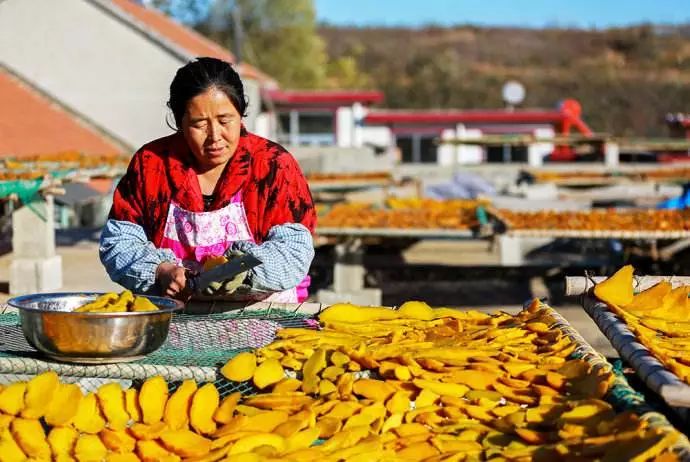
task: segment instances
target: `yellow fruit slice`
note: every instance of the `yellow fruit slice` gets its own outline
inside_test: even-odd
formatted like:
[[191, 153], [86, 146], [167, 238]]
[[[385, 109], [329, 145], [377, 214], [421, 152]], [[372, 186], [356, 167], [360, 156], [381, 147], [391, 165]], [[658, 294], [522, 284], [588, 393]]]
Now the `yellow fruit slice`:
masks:
[[241, 352], [228, 361], [221, 369], [221, 374], [229, 380], [237, 382], [243, 382], [251, 379], [255, 372], [257, 365], [256, 356], [250, 352]]
[[623, 307], [631, 303], [634, 297], [633, 288], [633, 275], [634, 269], [632, 265], [625, 265], [607, 279], [594, 287], [594, 293], [597, 298], [606, 303], [617, 306]]

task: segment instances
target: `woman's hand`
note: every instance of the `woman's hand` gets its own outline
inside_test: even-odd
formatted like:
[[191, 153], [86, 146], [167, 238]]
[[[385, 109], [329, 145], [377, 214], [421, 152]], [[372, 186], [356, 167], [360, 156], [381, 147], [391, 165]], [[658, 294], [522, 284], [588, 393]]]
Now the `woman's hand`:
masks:
[[179, 299], [185, 301], [189, 298], [189, 294], [184, 290], [186, 286], [186, 272], [185, 268], [169, 262], [163, 262], [157, 267], [156, 274], [156, 280], [161, 290], [162, 295], [173, 298]]

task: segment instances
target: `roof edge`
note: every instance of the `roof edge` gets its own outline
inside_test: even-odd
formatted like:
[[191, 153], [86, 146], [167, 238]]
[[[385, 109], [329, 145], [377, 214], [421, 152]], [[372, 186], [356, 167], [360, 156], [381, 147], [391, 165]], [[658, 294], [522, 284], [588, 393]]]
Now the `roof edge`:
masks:
[[124, 152], [131, 152], [135, 147], [131, 145], [105, 128], [63, 102], [47, 91], [39, 87], [30, 80], [19, 73], [15, 70], [10, 68], [0, 60], [0, 71], [5, 72], [18, 81], [40, 96], [56, 106], [74, 119], [79, 124], [103, 137], [113, 144], [119, 147]]
[[110, 15], [122, 23], [130, 27], [144, 37], [160, 46], [171, 55], [178, 59], [185, 62], [193, 60], [195, 56], [187, 51], [182, 47], [175, 44], [163, 36], [151, 30], [144, 24], [120, 9], [108, 0], [85, 0]]

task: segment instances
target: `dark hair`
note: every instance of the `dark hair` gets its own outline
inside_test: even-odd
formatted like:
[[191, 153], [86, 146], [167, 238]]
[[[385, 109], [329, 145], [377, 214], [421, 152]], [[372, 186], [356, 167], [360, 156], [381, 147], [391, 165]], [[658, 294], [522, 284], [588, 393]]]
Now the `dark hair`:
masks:
[[217, 88], [225, 93], [241, 116], [246, 116], [247, 102], [244, 93], [243, 85], [239, 75], [233, 68], [230, 63], [212, 57], [200, 57], [193, 61], [189, 62], [178, 70], [170, 86], [170, 96], [167, 105], [172, 111], [176, 126], [170, 128], [179, 129], [188, 103], [191, 99], [213, 87]]

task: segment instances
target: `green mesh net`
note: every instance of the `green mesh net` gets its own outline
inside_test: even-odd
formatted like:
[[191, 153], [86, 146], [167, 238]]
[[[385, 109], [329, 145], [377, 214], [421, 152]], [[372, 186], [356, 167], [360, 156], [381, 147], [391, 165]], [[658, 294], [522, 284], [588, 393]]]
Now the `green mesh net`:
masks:
[[260, 311], [231, 312], [202, 315], [175, 315], [171, 324], [167, 340], [158, 350], [143, 359], [126, 363], [99, 365], [78, 365], [53, 361], [43, 356], [29, 345], [23, 336], [18, 313], [0, 314], [0, 375], [16, 377], [36, 374], [50, 369], [56, 371], [64, 381], [78, 383], [87, 391], [91, 391], [108, 379], [120, 379], [136, 385], [152, 375], [159, 374], [166, 378], [174, 390], [183, 379], [194, 379], [200, 382], [214, 381], [222, 397], [236, 391], [250, 393], [255, 391], [250, 383], [237, 383], [226, 380], [218, 372], [219, 367], [239, 352], [261, 347], [272, 342], [278, 329], [285, 327], [314, 327], [315, 323], [308, 315], [276, 309]]

